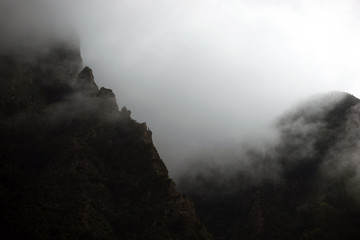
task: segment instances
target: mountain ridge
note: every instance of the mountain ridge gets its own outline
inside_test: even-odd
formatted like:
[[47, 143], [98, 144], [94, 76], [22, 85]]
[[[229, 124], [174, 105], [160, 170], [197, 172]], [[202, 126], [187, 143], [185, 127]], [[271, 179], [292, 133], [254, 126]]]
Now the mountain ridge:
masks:
[[356, 239], [359, 233], [360, 202], [357, 196], [358, 192], [358, 152], [357, 147], [360, 140], [359, 127], [360, 111], [359, 113], [360, 100], [349, 94], [341, 93], [334, 101], [328, 98], [329, 94], [313, 99], [293, 110], [286, 113], [278, 122], [277, 126], [280, 133], [279, 141], [270, 146], [263, 152], [252, 149], [240, 156], [238, 160], [228, 165], [217, 164], [214, 168], [208, 164], [198, 165], [191, 174], [185, 175], [178, 182], [180, 190], [189, 196], [194, 202], [199, 216], [216, 239]]
[[140, 124], [131, 118], [130, 113], [125, 107], [119, 112], [114, 93], [109, 89], [97, 87], [91, 69], [83, 66], [79, 49], [66, 43], [60, 43], [44, 51], [36, 54], [25, 52], [1, 54], [0, 63], [1, 104], [0, 109], [1, 158], [0, 177], [0, 234], [3, 239], [201, 239], [212, 239], [196, 216], [193, 205], [189, 199], [177, 192], [174, 181], [169, 178], [167, 170], [152, 142], [151, 132], [144, 123]]

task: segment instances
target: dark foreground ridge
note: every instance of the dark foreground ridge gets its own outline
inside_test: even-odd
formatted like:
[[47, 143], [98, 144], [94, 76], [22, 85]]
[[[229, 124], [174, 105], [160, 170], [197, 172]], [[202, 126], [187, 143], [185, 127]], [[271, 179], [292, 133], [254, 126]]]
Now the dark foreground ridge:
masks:
[[[286, 115], [279, 120], [278, 126], [280, 133], [280, 141], [263, 151], [250, 150], [229, 166], [213, 166], [205, 164], [198, 166], [199, 170], [183, 177], [179, 184], [182, 191], [188, 194], [194, 202], [199, 217], [216, 239], [317, 239], [358, 239], [360, 234], [360, 190], [359, 177], [360, 109], [359, 100], [351, 95], [337, 92], [336, 101], [330, 99], [335, 94], [329, 94], [311, 101]], [[250, 166], [240, 164], [246, 161]]]
[[34, 51], [3, 53], [0, 57], [0, 190], [0, 239], [158, 239], [212, 239], [196, 217], [193, 205], [189, 199], [179, 194], [152, 142], [151, 132], [144, 123], [138, 123], [130, 117], [130, 112], [125, 108], [118, 110], [114, 94], [110, 89], [100, 88], [95, 84], [92, 72], [89, 67], [83, 68], [79, 49], [65, 43], [55, 45], [34, 55]]

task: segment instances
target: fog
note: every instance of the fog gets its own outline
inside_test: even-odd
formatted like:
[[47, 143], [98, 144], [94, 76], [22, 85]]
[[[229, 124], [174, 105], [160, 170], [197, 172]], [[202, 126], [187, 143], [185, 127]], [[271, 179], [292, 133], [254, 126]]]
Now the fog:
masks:
[[[315, 186], [313, 171], [318, 173], [319, 181], [318, 186], [327, 186], [329, 179], [343, 179], [349, 186], [359, 179], [358, 163], [357, 159], [358, 153], [358, 128], [359, 118], [358, 113], [359, 103], [348, 109], [344, 108], [352, 100], [359, 101], [350, 95], [339, 92], [331, 92], [326, 94], [318, 94], [286, 111], [277, 121], [273, 127], [277, 134], [276, 138], [258, 139], [256, 143], [252, 142], [235, 146], [230, 144], [210, 150], [195, 157], [197, 161], [192, 161], [186, 172], [182, 173], [178, 180], [179, 187], [183, 192], [211, 197], [242, 191], [251, 187], [257, 187], [271, 183], [278, 187], [294, 178], [299, 179], [313, 180]], [[343, 106], [342, 113], [336, 112], [337, 106]], [[344, 126], [339, 126], [339, 120], [335, 120], [338, 116], [343, 122]], [[305, 171], [306, 166], [312, 166]], [[345, 114], [347, 109], [349, 114]]]
[[123, 105], [131, 110], [133, 118], [140, 122], [146, 122], [153, 133], [153, 140], [171, 175], [175, 177], [187, 163], [205, 152], [210, 155], [222, 146], [237, 147], [245, 143], [261, 145], [263, 141], [276, 139], [278, 133], [273, 129], [275, 119], [298, 102], [316, 93], [337, 90], [348, 92], [360, 97], [359, 77], [360, 33], [359, 5], [357, 1], [293, 1], [286, 3], [279, 1], [237, 1], [233, 0], [221, 1], [212, 0], [170, 1], [110, 0], [106, 1], [86, 0], [73, 1], [17, 0], [1, 0], [1, 29], [7, 29], [1, 44], [13, 44], [15, 40], [25, 43], [30, 40], [21, 33], [26, 32], [31, 35], [35, 32], [42, 36], [68, 36], [70, 30], [76, 32], [81, 44], [83, 62], [92, 68], [98, 85], [113, 89], [120, 109]]

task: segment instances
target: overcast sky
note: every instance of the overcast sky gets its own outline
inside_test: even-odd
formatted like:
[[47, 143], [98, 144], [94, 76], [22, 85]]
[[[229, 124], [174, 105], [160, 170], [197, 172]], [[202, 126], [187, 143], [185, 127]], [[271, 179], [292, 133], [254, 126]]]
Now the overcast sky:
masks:
[[[133, 118], [140, 122], [146, 122], [152, 131], [155, 144], [172, 175], [184, 161], [192, 158], [196, 152], [207, 151], [215, 145], [230, 143], [239, 144], [250, 139], [263, 138], [270, 134], [268, 127], [279, 115], [298, 101], [316, 93], [337, 90], [349, 92], [360, 98], [360, 44], [360, 7], [357, 1], [341, 0], [314, 1], [308, 0], [300, 1], [180, 0], [83, 0], [63, 2], [41, 0], [47, 3], [45, 9], [55, 16], [69, 20], [79, 35], [84, 63], [92, 68], [98, 85], [114, 89], [120, 107], [126, 105], [132, 112]], [[10, 0], [0, 0], [6, 3]]]

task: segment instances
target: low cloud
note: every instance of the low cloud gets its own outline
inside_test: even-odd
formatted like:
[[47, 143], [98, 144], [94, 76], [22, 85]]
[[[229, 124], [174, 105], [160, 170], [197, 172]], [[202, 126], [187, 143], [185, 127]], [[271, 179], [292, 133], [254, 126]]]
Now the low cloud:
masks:
[[[146, 122], [152, 131], [155, 144], [173, 177], [179, 174], [188, 163], [205, 151], [228, 145], [247, 147], [244, 143], [260, 145], [264, 138], [277, 138], [271, 126], [273, 120], [301, 99], [318, 92], [337, 90], [356, 91], [359, 79], [358, 64], [360, 33], [358, 28], [359, 18], [357, 13], [359, 6], [355, 1], [328, 2], [320, 4], [313, 1], [303, 0], [289, 3], [257, 1], [206, 1], [202, 0], [188, 1], [169, 1], [111, 0], [106, 1], [0, 0], [0, 50], [22, 48], [34, 50], [44, 49], [55, 39], [66, 39], [81, 47], [84, 63], [92, 68], [98, 85], [113, 89], [120, 107], [127, 106], [139, 122]], [[308, 126], [309, 131], [320, 126]]]
[[[252, 145], [250, 141], [247, 146], [243, 145], [213, 149], [203, 152], [195, 157], [192, 162], [179, 176], [180, 189], [186, 192], [199, 192], [202, 196], [224, 194], [239, 191], [266, 183], [278, 185], [290, 177], [303, 166], [311, 166], [317, 176], [309, 176], [317, 179], [331, 174], [337, 178], [341, 177], [338, 173], [344, 173], [347, 167], [356, 168], [355, 159], [357, 152], [344, 145], [355, 147], [359, 144], [355, 137], [357, 131], [353, 131], [353, 126], [359, 123], [358, 114], [353, 112], [357, 107], [353, 107], [347, 118], [350, 118], [347, 122], [342, 120], [343, 115], [339, 115], [338, 108], [342, 111], [351, 106], [355, 98], [344, 93], [334, 92], [329, 94], [317, 95], [293, 108], [277, 120], [273, 130], [277, 134], [270, 140], [258, 140]], [[346, 161], [340, 160], [350, 154], [351, 158]], [[344, 125], [347, 130], [345, 134], [341, 131]], [[355, 176], [349, 183], [356, 180]], [[331, 163], [337, 166], [330, 167]]]
[[342, 130], [337, 137], [335, 145], [328, 153], [322, 166], [323, 175], [327, 178], [331, 179], [335, 179], [342, 184], [344, 184], [348, 191], [352, 194], [360, 201], [360, 190], [359, 186], [360, 180], [360, 110], [360, 103], [349, 109], [349, 110], [345, 116], [346, 122]]

